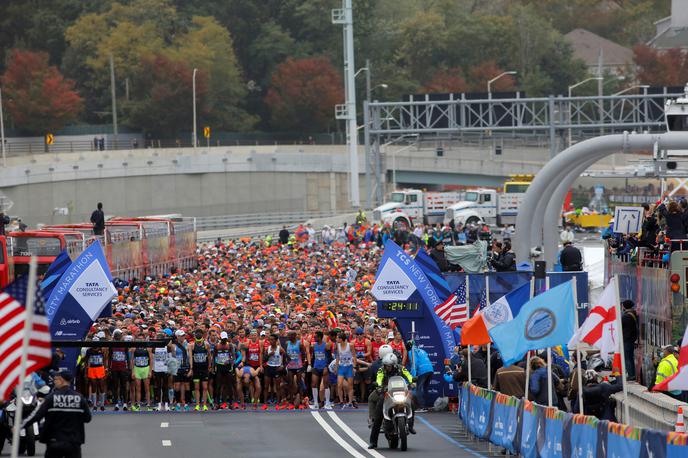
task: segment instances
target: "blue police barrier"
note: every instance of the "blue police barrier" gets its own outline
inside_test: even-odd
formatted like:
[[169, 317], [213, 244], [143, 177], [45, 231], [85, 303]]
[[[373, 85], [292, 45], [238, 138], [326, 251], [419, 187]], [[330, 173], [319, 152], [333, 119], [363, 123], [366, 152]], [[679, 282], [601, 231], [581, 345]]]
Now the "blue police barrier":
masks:
[[468, 418], [468, 413], [470, 406], [469, 401], [470, 403], [469, 389], [465, 384], [459, 388], [460, 390], [459, 396], [460, 402], [459, 411], [459, 415], [465, 424]]
[[530, 401], [523, 401], [519, 439], [519, 453], [525, 458], [536, 458], [538, 453], [537, 440], [538, 418], [538, 410], [543, 408]]
[[606, 450], [608, 458], [621, 458], [638, 457], [640, 453], [641, 444], [640, 440], [641, 430], [627, 425], [609, 422], [607, 426], [607, 445]]
[[538, 429], [538, 440], [539, 454], [541, 458], [563, 458], [563, 439], [564, 423], [571, 415], [567, 413], [560, 411], [556, 408], [552, 407], [544, 408], [543, 416], [544, 418], [544, 428]]
[[563, 435], [564, 436], [562, 454], [563, 458], [582, 457], [594, 457], [597, 449], [597, 432], [599, 420], [595, 417], [577, 414], [572, 416], [570, 421], [565, 423]]
[[667, 433], [666, 444], [666, 458], [685, 458], [688, 454], [688, 435], [674, 432]]
[[[639, 458], [666, 458], [669, 451], [670, 445], [668, 442], [667, 432], [643, 429], [641, 432], [640, 441], [641, 441], [640, 454]], [[688, 453], [688, 449], [684, 448], [682, 456], [686, 457]]]
[[469, 385], [471, 393], [470, 405], [470, 409], [468, 413], [468, 429], [476, 436], [483, 439], [489, 437], [491, 421], [492, 403], [496, 392], [477, 387], [474, 385]]
[[515, 454], [514, 442], [517, 432], [519, 406], [520, 402], [517, 398], [500, 393], [496, 393], [493, 403], [492, 412], [492, 425], [489, 440], [494, 444], [502, 447]]

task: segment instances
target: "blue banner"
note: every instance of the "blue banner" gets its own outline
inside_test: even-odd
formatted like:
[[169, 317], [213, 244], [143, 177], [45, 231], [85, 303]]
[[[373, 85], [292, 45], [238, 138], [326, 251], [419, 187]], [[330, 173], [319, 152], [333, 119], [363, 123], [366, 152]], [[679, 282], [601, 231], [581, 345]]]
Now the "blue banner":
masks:
[[519, 453], [525, 458], [536, 458], [538, 453], [537, 441], [538, 419], [538, 409], [542, 409], [534, 403], [530, 401], [524, 401], [523, 406], [521, 420], [521, 425], [519, 439]]
[[563, 458], [584, 457], [592, 457], [596, 456], [597, 446], [597, 433], [599, 420], [595, 417], [582, 415], [574, 415], [571, 420], [565, 425], [564, 434], [565, 439], [563, 442]]
[[385, 250], [378, 269], [372, 292], [377, 301], [379, 318], [393, 318], [405, 339], [410, 339], [413, 329], [418, 347], [426, 351], [433, 365], [434, 374], [428, 388], [428, 399], [434, 401], [438, 396], [445, 395], [451, 391], [442, 378], [444, 371], [445, 360], [451, 357], [456, 343], [451, 329], [435, 314], [434, 309], [441, 301], [435, 289], [422, 268], [417, 264], [415, 260], [391, 240], [385, 244]]
[[[66, 250], [63, 250], [48, 268], [41, 283], [41, 287], [45, 299], [49, 300], [53, 292], [55, 287], [66, 270], [70, 267], [72, 262]], [[49, 320], [52, 317], [48, 316]]]
[[640, 453], [640, 430], [630, 426], [609, 422], [608, 425], [607, 446], [606, 450], [608, 458], [621, 458], [638, 457]]
[[491, 421], [492, 404], [495, 392], [474, 386], [476, 385], [470, 385], [471, 394], [470, 407], [468, 422], [468, 428], [473, 434], [480, 438], [485, 438], [489, 436]]
[[[65, 271], [55, 285], [51, 295], [46, 304], [46, 314], [49, 318], [51, 335], [56, 347], [59, 340], [79, 340], [84, 338], [93, 323], [102, 313], [116, 293], [106, 259], [99, 243], [95, 242], [80, 254]], [[76, 355], [72, 352], [66, 352], [69, 358], [65, 362], [66, 367], [73, 369], [76, 362]]]
[[679, 433], [670, 432], [667, 434], [666, 451], [666, 458], [685, 458], [688, 454], [688, 435]]
[[541, 458], [563, 458], [563, 434], [565, 419], [568, 414], [558, 410], [557, 408], [551, 408], [546, 408], [544, 412], [544, 421], [545, 427], [538, 434], [538, 444], [540, 444], [539, 454]]
[[493, 444], [503, 447], [513, 453], [515, 453], [514, 442], [517, 432], [518, 419], [519, 401], [514, 397], [508, 396], [497, 392], [492, 409], [492, 426], [489, 439]]
[[470, 402], [469, 389], [467, 385], [462, 385], [459, 389], [460, 400], [459, 413], [460, 418], [466, 423], [468, 420], [468, 412], [470, 408]]

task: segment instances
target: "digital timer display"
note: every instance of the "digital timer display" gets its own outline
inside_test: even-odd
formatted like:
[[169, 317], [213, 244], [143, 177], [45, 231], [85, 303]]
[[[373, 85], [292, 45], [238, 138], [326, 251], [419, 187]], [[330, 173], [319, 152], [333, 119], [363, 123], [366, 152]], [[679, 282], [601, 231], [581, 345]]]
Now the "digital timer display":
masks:
[[399, 312], [410, 311], [414, 312], [420, 310], [420, 304], [416, 302], [385, 302], [381, 305], [383, 309], [391, 312]]

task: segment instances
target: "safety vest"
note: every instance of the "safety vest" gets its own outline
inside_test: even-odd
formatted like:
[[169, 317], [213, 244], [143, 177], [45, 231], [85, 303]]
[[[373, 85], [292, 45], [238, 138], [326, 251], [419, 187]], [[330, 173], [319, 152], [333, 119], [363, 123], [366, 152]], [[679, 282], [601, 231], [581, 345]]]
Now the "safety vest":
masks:
[[[657, 368], [655, 384], [658, 384], [670, 377], [676, 373], [678, 369], [678, 362], [676, 358], [672, 353], [661, 360]], [[680, 394], [680, 391], [670, 391], [670, 393], [675, 394]]]

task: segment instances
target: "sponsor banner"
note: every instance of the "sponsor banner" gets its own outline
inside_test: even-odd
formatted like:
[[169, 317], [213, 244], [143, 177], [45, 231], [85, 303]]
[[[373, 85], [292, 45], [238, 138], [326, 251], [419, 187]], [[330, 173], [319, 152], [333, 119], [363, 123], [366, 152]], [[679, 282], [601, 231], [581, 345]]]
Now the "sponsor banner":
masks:
[[440, 303], [440, 299], [433, 285], [426, 275], [424, 269], [419, 266], [412, 257], [403, 251], [400, 247], [390, 240], [385, 245], [385, 250], [376, 275], [376, 279], [371, 292], [378, 303], [378, 316], [382, 318], [392, 318], [405, 339], [409, 339], [414, 329], [417, 346], [426, 351], [433, 366], [434, 373], [428, 389], [428, 398], [432, 403], [437, 397], [451, 395], [455, 390], [443, 381], [442, 376], [446, 359], [451, 357], [456, 342], [451, 330], [434, 312], [434, 306]]
[[641, 433], [641, 429], [612, 422], [608, 422], [607, 427], [607, 445], [606, 450], [608, 458], [621, 458], [638, 457], [640, 453], [641, 443], [640, 439]]
[[544, 428], [538, 429], [538, 441], [540, 458], [563, 458], [563, 433], [565, 421], [570, 414], [565, 413], [554, 407], [543, 408]]
[[465, 384], [460, 387], [459, 398], [460, 399], [459, 414], [460, 417], [466, 424], [468, 412], [470, 408], [470, 401], [469, 390], [468, 386]]
[[666, 458], [685, 458], [688, 454], [688, 435], [674, 432], [669, 432], [666, 436]]
[[543, 409], [530, 401], [524, 401], [523, 404], [520, 429], [519, 452], [524, 458], [536, 458], [538, 451], [537, 443], [538, 417], [538, 411]]
[[[643, 429], [641, 432], [641, 437], [640, 458], [666, 458], [669, 451], [670, 444], [668, 443], [667, 432]], [[682, 457], [688, 456], [688, 450], [684, 447], [682, 451]]]
[[505, 395], [497, 392], [493, 403], [492, 420], [492, 424], [489, 439], [493, 444], [503, 447], [512, 453], [515, 453], [514, 442], [516, 435], [518, 422], [519, 400], [514, 397]]
[[[64, 272], [54, 288], [46, 304], [46, 313], [49, 318], [52, 339], [58, 347], [57, 341], [64, 340], [80, 340], [84, 338], [93, 323], [104, 311], [116, 293], [108, 265], [101, 247], [96, 241], [80, 254]], [[76, 363], [78, 352], [74, 355], [68, 351], [69, 359], [65, 358], [66, 367], [73, 369]]]
[[470, 407], [468, 418], [468, 427], [471, 432], [479, 438], [485, 438], [489, 437], [491, 421], [492, 403], [494, 398], [495, 392], [478, 387], [474, 385], [470, 385], [471, 394]]
[[571, 421], [566, 423], [564, 429], [564, 437], [562, 454], [564, 458], [580, 458], [595, 457], [597, 449], [597, 433], [599, 420], [595, 417], [577, 414], [571, 417]]

